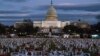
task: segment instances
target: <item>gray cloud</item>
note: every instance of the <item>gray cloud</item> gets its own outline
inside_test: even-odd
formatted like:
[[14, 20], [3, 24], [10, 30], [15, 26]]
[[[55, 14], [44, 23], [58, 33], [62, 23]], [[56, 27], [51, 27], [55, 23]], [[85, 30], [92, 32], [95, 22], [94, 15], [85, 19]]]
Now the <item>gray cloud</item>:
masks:
[[[80, 19], [83, 21], [85, 21], [91, 24], [95, 24], [97, 21], [95, 17], [96, 16], [88, 15], [83, 15], [79, 14], [81, 15], [76, 14], [78, 15], [72, 14], [58, 14], [58, 19], [62, 21], [67, 21], [65, 20], [70, 21], [76, 21]], [[32, 15], [22, 16], [0, 16], [0, 21], [3, 22], [13, 22], [19, 20], [22, 20], [26, 18], [26, 19], [30, 19], [34, 21], [44, 20], [46, 15], [44, 14], [30, 14]], [[12, 19], [12, 20], [11, 21], [11, 19]], [[15, 23], [13, 23], [13, 24], [14, 24]]]
[[26, 2], [28, 0], [4, 0], [2, 1], [11, 2]]
[[26, 13], [30, 13], [26, 11], [19, 11], [11, 10], [13, 11], [9, 10], [8, 11], [6, 10], [0, 10], [0, 14], [19, 14]]
[[[61, 5], [63, 6], [59, 5], [55, 5], [55, 8], [58, 10], [79, 10], [92, 11], [100, 11], [100, 3], [96, 3], [94, 4], [81, 4], [77, 5], [79, 4], [75, 5]], [[41, 6], [36, 9], [43, 10], [48, 10], [46, 9], [50, 6], [44, 5], [46, 6]]]

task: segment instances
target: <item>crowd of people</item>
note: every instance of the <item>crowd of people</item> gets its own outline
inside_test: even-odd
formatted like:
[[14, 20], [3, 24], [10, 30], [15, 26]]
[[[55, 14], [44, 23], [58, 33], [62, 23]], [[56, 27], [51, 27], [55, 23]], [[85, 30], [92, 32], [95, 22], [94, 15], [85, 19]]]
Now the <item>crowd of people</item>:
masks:
[[100, 39], [76, 39], [60, 38], [1, 38], [0, 41], [0, 56], [100, 56]]
[[21, 50], [26, 49], [24, 50], [35, 49], [33, 48], [38, 49], [45, 40], [46, 42], [46, 39], [42, 38], [2, 38], [4, 39], [0, 39], [0, 54], [8, 54], [9, 53], [9, 56], [10, 56], [11, 53], [14, 52], [19, 52]]
[[56, 39], [58, 42], [65, 46], [66, 51], [71, 53], [72, 54], [76, 55], [85, 53], [89, 53], [87, 54], [91, 56], [96, 56], [96, 55], [100, 56], [100, 39], [66, 39], [60, 38], [62, 39]]

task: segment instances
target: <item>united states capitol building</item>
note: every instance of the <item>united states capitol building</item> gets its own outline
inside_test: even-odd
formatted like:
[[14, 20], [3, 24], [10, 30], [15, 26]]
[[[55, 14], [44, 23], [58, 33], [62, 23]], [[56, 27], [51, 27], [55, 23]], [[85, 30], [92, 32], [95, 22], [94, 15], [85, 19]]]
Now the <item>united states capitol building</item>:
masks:
[[[58, 20], [58, 17], [57, 12], [54, 6], [52, 1], [51, 0], [51, 4], [48, 10], [45, 18], [44, 17], [44, 21], [33, 21], [32, 24], [33, 22], [33, 27], [38, 27], [42, 29], [44, 31], [48, 31], [50, 28], [55, 29], [56, 27], [56, 31], [57, 30], [62, 28], [67, 25], [72, 25], [72, 24], [76, 26], [83, 27], [84, 28], [89, 26], [89, 24], [85, 22], [81, 22], [77, 21], [78, 22], [65, 21]], [[28, 23], [26, 22], [16, 22], [14, 25], [15, 29], [16, 28], [22, 24], [24, 23]], [[58, 28], [59, 29], [57, 29], [57, 28]]]
[[33, 22], [33, 26], [38, 27], [42, 28], [40, 27], [44, 28], [48, 28], [53, 27], [53, 28], [58, 27], [56, 28], [61, 28], [65, 26], [67, 23], [69, 26], [70, 22], [71, 21], [67, 21], [61, 22], [63, 21], [58, 20], [58, 17], [55, 7], [54, 8], [52, 1], [48, 11], [46, 15], [46, 19], [45, 17], [44, 21], [35, 21]]

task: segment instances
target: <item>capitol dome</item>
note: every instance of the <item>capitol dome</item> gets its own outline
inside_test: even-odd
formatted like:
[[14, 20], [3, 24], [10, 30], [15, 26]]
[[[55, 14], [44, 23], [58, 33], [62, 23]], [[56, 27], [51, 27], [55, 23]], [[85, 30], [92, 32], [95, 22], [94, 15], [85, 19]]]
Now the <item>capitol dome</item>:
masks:
[[53, 5], [51, 0], [51, 5], [47, 13], [46, 18], [45, 20], [48, 21], [57, 21], [57, 14], [56, 10]]

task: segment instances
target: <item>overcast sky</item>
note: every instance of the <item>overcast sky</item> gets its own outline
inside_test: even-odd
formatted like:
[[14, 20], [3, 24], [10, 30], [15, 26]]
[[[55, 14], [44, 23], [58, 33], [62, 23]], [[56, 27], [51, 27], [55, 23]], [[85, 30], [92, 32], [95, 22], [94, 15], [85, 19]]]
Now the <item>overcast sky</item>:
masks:
[[[50, 4], [50, 0], [0, 0], [0, 22], [2, 22], [6, 24], [8, 24], [8, 22], [13, 22], [21, 20], [25, 18], [29, 18], [33, 20], [43, 20], [45, 17], [47, 11]], [[86, 21], [90, 23], [96, 23], [97, 21], [97, 19], [95, 19], [95, 16], [100, 15], [100, 0], [53, 0], [54, 5], [57, 11], [59, 20], [63, 20], [61, 21], [65, 20], [78, 21], [76, 20], [80, 19], [84, 21]]]

